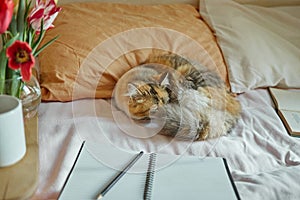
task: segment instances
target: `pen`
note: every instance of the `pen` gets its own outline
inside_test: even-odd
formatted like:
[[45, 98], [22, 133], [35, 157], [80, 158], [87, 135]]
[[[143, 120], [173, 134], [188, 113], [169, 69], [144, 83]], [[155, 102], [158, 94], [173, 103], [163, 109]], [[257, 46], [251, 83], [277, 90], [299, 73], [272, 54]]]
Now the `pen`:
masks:
[[104, 195], [119, 181], [122, 176], [126, 174], [129, 169], [134, 165], [139, 158], [143, 155], [143, 151], [140, 151], [140, 153], [136, 155], [132, 161], [115, 177], [101, 192], [98, 196], [97, 199], [98, 200], [99, 200], [104, 197]]

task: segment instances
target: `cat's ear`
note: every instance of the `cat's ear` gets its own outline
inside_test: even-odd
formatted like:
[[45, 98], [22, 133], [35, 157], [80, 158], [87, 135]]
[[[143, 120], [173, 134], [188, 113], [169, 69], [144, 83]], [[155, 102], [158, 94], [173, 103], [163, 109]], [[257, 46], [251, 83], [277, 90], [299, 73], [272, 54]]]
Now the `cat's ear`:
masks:
[[136, 85], [132, 83], [128, 83], [127, 88], [127, 93], [124, 94], [124, 96], [132, 96], [137, 94], [138, 93], [138, 89]]
[[166, 87], [164, 88], [170, 87], [170, 74], [167, 72], [163, 72], [165, 73], [160, 74], [158, 78], [158, 81], [161, 86]]

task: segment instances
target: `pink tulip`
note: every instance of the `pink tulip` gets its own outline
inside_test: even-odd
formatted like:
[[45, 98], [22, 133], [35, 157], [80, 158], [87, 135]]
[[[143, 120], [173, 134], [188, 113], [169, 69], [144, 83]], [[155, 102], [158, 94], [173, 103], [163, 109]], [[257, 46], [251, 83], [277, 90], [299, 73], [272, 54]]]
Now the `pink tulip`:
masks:
[[12, 18], [13, 14], [14, 5], [12, 0], [0, 0], [0, 34], [4, 33], [7, 29], [9, 25]]
[[53, 22], [61, 9], [59, 6], [58, 8], [54, 0], [36, 0], [36, 2], [35, 6], [31, 12], [28, 18], [28, 20], [34, 30], [39, 31], [40, 31], [41, 25], [42, 19], [43, 21], [43, 30], [47, 30], [50, 28], [54, 27]]

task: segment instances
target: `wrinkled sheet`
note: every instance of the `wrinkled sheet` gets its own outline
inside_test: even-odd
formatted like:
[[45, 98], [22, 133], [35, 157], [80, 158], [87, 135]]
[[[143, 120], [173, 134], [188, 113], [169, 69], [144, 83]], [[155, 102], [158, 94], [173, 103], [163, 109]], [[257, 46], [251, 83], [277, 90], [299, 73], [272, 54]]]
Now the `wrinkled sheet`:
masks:
[[246, 200], [260, 199], [279, 200], [300, 199], [300, 138], [290, 137], [287, 132], [276, 112], [272, 101], [267, 90], [263, 89], [256, 89], [242, 94], [238, 96], [243, 108], [242, 117], [232, 132], [226, 136], [208, 141], [199, 141], [195, 142], [178, 140], [164, 136], [158, 135], [151, 137], [144, 134], [143, 128], [130, 124], [122, 112], [118, 111], [109, 100], [100, 99], [96, 100], [89, 99], [65, 103], [42, 103], [39, 109], [39, 153], [40, 165], [39, 184], [35, 194], [31, 199], [56, 199], [72, 166], [82, 141], [89, 140], [100, 144], [108, 141], [120, 148], [126, 150], [143, 150], [147, 152], [157, 152], [169, 154], [183, 154], [194, 155], [203, 157], [208, 156], [216, 156], [226, 158], [235, 183], [239, 192], [241, 199]]

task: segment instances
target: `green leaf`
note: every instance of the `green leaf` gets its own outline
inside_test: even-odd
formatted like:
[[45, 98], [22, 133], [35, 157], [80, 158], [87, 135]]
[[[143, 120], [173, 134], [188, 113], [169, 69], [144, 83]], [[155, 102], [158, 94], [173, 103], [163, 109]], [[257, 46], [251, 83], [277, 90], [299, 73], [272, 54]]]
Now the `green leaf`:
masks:
[[12, 34], [12, 35], [16, 35], [17, 33], [17, 24], [15, 16], [13, 16], [11, 21], [10, 24], [9, 29]]
[[16, 35], [6, 42], [7, 43], [3, 46], [3, 50], [4, 48], [6, 52], [6, 48], [13, 44], [18, 38], [19, 37], [19, 33], [16, 34]]
[[25, 1], [26, 6], [25, 11], [25, 16], [26, 18], [29, 14], [30, 9], [32, 1], [30, 0], [28, 3], [28, 0]]
[[4, 94], [5, 92], [5, 80], [7, 77], [8, 71], [10, 70], [7, 66], [8, 62], [8, 58], [6, 56], [6, 51], [7, 47], [8, 47], [15, 42], [19, 35], [20, 34], [18, 34], [14, 36], [14, 37], [7, 41], [0, 52], [0, 94]]
[[5, 49], [3, 48], [0, 53], [0, 80], [4, 80], [5, 79], [7, 64], [7, 62], [8, 58], [7, 60]]
[[34, 52], [33, 56], [37, 57], [39, 54], [40, 53], [47, 47], [55, 41], [59, 36], [57, 36], [51, 39], [51, 40], [46, 43], [40, 48], [35, 52]]
[[5, 50], [4, 46], [0, 52], [0, 94], [4, 94], [5, 90], [5, 79], [6, 73], [7, 61], [6, 52], [6, 48]]
[[45, 32], [43, 29], [44, 23], [42, 19], [41, 24], [40, 31], [39, 35], [37, 39], [32, 46], [32, 50], [33, 54], [34, 54], [39, 45], [42, 40], [44, 36]]
[[20, 36], [20, 40], [24, 41], [23, 40], [24, 25], [25, 19], [25, 12], [26, 12], [25, 8], [25, 4], [24, 0], [19, 0], [19, 4], [17, 14], [17, 31], [19, 32]]
[[33, 33], [29, 30], [28, 32], [28, 36], [27, 41], [30, 46], [32, 46], [33, 39], [34, 37]]

